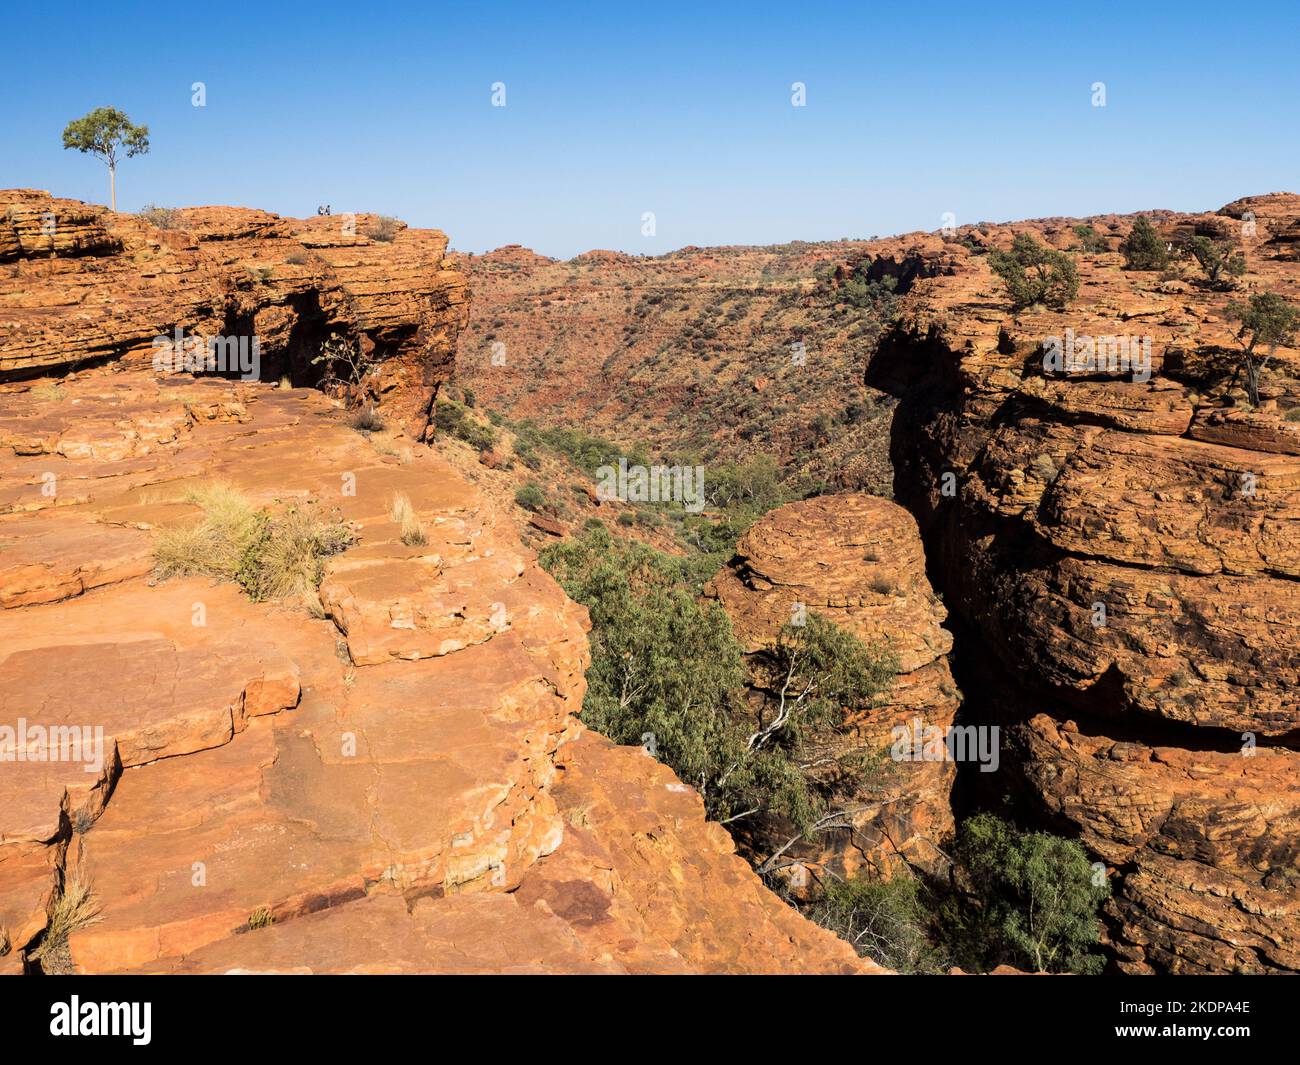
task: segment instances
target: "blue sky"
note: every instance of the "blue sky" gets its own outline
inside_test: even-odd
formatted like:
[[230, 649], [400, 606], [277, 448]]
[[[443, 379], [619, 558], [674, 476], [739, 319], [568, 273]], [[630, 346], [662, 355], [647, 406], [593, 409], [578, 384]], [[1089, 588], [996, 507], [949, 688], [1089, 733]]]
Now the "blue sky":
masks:
[[[61, 147], [62, 126], [94, 107], [112, 104], [151, 128], [152, 152], [119, 167], [119, 209], [228, 202], [302, 216], [328, 201], [335, 211], [372, 210], [448, 231], [456, 248], [479, 252], [513, 241], [559, 257], [598, 247], [655, 253], [682, 246], [829, 239], [938, 228], [949, 211], [959, 223], [1151, 208], [1208, 209], [1245, 194], [1300, 188], [1300, 64], [1296, 60], [1297, 3], [867, 4], [700, 4], [332, 3], [40, 5], [4, 2], [11, 46], [0, 69], [0, 187], [42, 187], [64, 196], [106, 203], [107, 177], [101, 163]], [[807, 107], [791, 107], [793, 82], [806, 83]], [[506, 107], [492, 107], [492, 83], [506, 84]], [[194, 81], [206, 84], [206, 107], [190, 104]], [[1106, 85], [1106, 107], [1092, 107], [1092, 83]], [[641, 234], [646, 211], [655, 213], [655, 236]]]

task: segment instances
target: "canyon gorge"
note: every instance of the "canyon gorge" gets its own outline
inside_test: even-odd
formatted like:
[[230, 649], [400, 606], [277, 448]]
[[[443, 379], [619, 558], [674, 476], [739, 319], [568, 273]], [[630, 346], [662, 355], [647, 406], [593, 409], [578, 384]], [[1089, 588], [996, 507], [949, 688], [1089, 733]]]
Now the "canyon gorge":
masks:
[[[96, 764], [16, 756], [0, 763], [0, 972], [887, 973], [891, 968], [817, 923], [819, 899], [833, 882], [950, 877], [958, 825], [983, 810], [1078, 844], [1105, 890], [1097, 944], [1112, 974], [1300, 972], [1300, 349], [1274, 345], [1252, 405], [1231, 372], [1242, 340], [1229, 303], [1265, 291], [1300, 306], [1300, 196], [1255, 195], [1205, 213], [1147, 212], [1163, 243], [1216, 240], [1242, 258], [1232, 286], [1206, 283], [1188, 263], [1132, 270], [1123, 251], [1136, 217], [1051, 218], [864, 240], [548, 258], [514, 244], [479, 256], [449, 251], [447, 235], [368, 214], [292, 219], [241, 207], [195, 207], [132, 216], [26, 189], [0, 192], [0, 715], [13, 736], [103, 736]], [[723, 825], [709, 788], [657, 759], [637, 728], [617, 743], [583, 721], [603, 634], [553, 558], [596, 537], [683, 568], [683, 609], [706, 611], [738, 645], [741, 707], [771, 703], [779, 643], [810, 613], [888, 662], [889, 684], [801, 738], [803, 785], [836, 795], [845, 812], [821, 832], [799, 832], [785, 815]], [[161, 568], [159, 546], [222, 521], [225, 507], [263, 538], [305, 525], [305, 594], [268, 594], [250, 572], [261, 556]], [[1079, 286], [1068, 306], [1013, 308], [993, 266], [1021, 234], [1071, 257]], [[704, 469], [704, 514], [601, 495], [596, 468], [614, 459]], [[853, 753], [885, 751], [919, 727], [995, 730], [997, 761], [893, 758], [878, 775], [829, 780]], [[251, 373], [159, 373], [158, 354], [180, 335], [257, 338], [259, 361]], [[1061, 337], [1137, 338], [1152, 362], [1051, 372], [1043, 349]]]

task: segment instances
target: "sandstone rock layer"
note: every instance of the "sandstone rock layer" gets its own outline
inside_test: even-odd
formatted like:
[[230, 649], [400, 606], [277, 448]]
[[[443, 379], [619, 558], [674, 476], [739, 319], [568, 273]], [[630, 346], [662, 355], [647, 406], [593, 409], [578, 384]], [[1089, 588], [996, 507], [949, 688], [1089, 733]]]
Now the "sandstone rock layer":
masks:
[[424, 432], [435, 391], [451, 372], [459, 333], [469, 311], [467, 278], [446, 258], [447, 237], [438, 230], [415, 230], [366, 214], [294, 220], [251, 209], [223, 207], [188, 208], [142, 216], [123, 214], [33, 190], [2, 190], [0, 198], [0, 380], [101, 363], [153, 362], [158, 337], [258, 338], [261, 379], [275, 381], [288, 374], [297, 386], [316, 383], [326, 367], [313, 361], [326, 337], [351, 344], [373, 368], [364, 389], [414, 433]]
[[[1296, 972], [1300, 891], [1294, 824], [1300, 714], [1300, 583], [1298, 579], [1300, 352], [1280, 346], [1264, 374], [1258, 410], [1231, 381], [1233, 352], [1240, 352], [1228, 301], [1268, 290], [1300, 304], [1300, 274], [1295, 253], [1300, 197], [1278, 194], [1237, 201], [1216, 214], [1152, 216], [1167, 241], [1196, 232], [1229, 241], [1244, 255], [1247, 268], [1235, 291], [1219, 291], [1182, 263], [1165, 272], [1125, 270], [1118, 248], [1133, 219], [1108, 216], [1088, 220], [1104, 238], [1107, 251], [1077, 253], [1080, 294], [1063, 313], [1034, 308], [1014, 316], [984, 254], [1023, 230], [1058, 248], [1074, 248], [1073, 220], [1052, 219], [1010, 226], [965, 227], [950, 239], [920, 234], [885, 243], [868, 253], [871, 262], [906, 279], [900, 324], [879, 346], [868, 378], [900, 397], [892, 444], [896, 496], [918, 516], [945, 601], [970, 627], [987, 693], [983, 715], [1011, 725], [1021, 772], [1036, 810], [1086, 844], [1110, 870], [1109, 936], [1120, 968], [1129, 973]], [[1043, 363], [1044, 350], [1066, 335], [1132, 339], [1151, 346], [1149, 369], [1111, 362], [1063, 375]]]
[[[892, 655], [899, 673], [877, 706], [851, 714], [842, 733], [818, 738], [818, 749], [824, 756], [837, 757], [857, 748], [891, 752], [896, 729], [905, 729], [923, 744], [927, 729], [946, 731], [952, 724], [960, 699], [947, 662], [953, 636], [941, 625], [947, 614], [926, 579], [924, 552], [916, 522], [906, 510], [887, 499], [858, 494], [817, 497], [781, 507], [765, 515], [740, 539], [735, 558], [710, 581], [707, 591], [724, 605], [756, 671], [762, 669], [757, 659], [798, 612], [817, 613], [861, 639], [874, 653]], [[864, 866], [878, 875], [888, 875], [900, 858], [924, 869], [937, 870], [944, 864], [938, 848], [954, 827], [949, 797], [955, 775], [953, 762], [893, 760], [884, 761], [883, 775], [853, 796], [852, 805], [859, 808], [851, 829], [828, 832], [814, 843], [800, 844], [789, 853], [817, 875], [851, 876]]]
[[[393, 429], [368, 435], [350, 429], [340, 408], [317, 391], [205, 378], [180, 381], [111, 366], [51, 381], [6, 386], [0, 424], [0, 726], [27, 728], [24, 753], [37, 752], [32, 726], [63, 737], [58, 758], [0, 760], [0, 919], [7, 970], [103, 972], [872, 972], [846, 944], [801, 918], [762, 886], [719, 827], [705, 822], [700, 798], [640, 752], [585, 735], [576, 717], [584, 690], [586, 618], [520, 545], [518, 530], [433, 452]], [[236, 584], [195, 576], [156, 581], [151, 572], [157, 535], [201, 517], [192, 490], [220, 481], [261, 507], [307, 507], [352, 527], [355, 544], [328, 560], [314, 615], [298, 601], [253, 602]], [[89, 887], [98, 918], [77, 928], [59, 951], [41, 949], [61, 893], [77, 883]], [[410, 500], [425, 542], [408, 546], [392, 510], [397, 494]], [[85, 727], [102, 742], [97, 760], [69, 747]]]

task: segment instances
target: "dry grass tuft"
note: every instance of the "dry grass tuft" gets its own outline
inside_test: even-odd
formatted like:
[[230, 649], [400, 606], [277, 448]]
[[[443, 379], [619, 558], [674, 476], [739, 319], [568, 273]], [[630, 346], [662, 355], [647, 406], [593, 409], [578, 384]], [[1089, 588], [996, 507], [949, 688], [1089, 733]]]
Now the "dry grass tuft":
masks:
[[78, 871], [64, 882], [63, 889], [55, 899], [48, 917], [48, 922], [39, 947], [30, 957], [40, 963], [41, 971], [47, 974], [69, 974], [72, 970], [68, 941], [73, 932], [101, 920], [99, 907], [88, 884]]
[[56, 381], [45, 381], [33, 387], [29, 391], [32, 398], [38, 400], [52, 402], [60, 401], [65, 398], [65, 394]]
[[155, 574], [160, 578], [200, 574], [238, 582], [255, 602], [296, 596], [311, 608], [324, 573], [324, 559], [347, 549], [356, 537], [342, 521], [323, 519], [314, 506], [291, 505], [279, 512], [256, 508], [248, 498], [230, 486], [218, 483], [193, 490], [186, 498], [200, 507], [204, 516], [194, 525], [164, 530], [155, 543]]
[[382, 431], [385, 427], [385, 422], [374, 407], [362, 407], [352, 414], [349, 420], [351, 427], [360, 432], [368, 433]]
[[408, 546], [422, 546], [427, 544], [427, 536], [408, 497], [400, 493], [395, 493], [390, 508], [390, 519], [401, 526], [401, 541]]

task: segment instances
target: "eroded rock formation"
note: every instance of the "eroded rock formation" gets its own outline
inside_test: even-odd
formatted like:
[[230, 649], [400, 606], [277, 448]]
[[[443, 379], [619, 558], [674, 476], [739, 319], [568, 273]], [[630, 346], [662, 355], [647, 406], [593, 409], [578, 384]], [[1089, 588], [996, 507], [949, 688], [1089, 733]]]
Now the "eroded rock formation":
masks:
[[[902, 397], [894, 425], [895, 494], [919, 516], [937, 586], [978, 637], [990, 700], [983, 713], [1011, 724], [1021, 772], [1034, 803], [1107, 863], [1114, 887], [1108, 934], [1125, 972], [1290, 972], [1300, 963], [1296, 729], [1300, 712], [1300, 586], [1296, 558], [1300, 497], [1300, 353], [1279, 347], [1265, 372], [1259, 410], [1209, 366], [1239, 350], [1227, 303], [1267, 289], [1300, 304], [1295, 248], [1300, 197], [1281, 194], [1238, 201], [1214, 215], [1156, 214], [1156, 226], [1169, 241], [1193, 232], [1230, 240], [1245, 256], [1247, 270], [1236, 292], [1216, 291], [1185, 268], [1165, 273], [1124, 270], [1117, 249], [1132, 218], [1091, 219], [1109, 250], [1078, 255], [1080, 294], [1065, 312], [1031, 310], [1014, 317], [983, 253], [1024, 230], [1057, 247], [1074, 247], [1073, 219], [963, 228], [950, 240], [919, 234], [883, 244], [870, 253], [883, 270], [908, 273], [901, 324], [880, 346], [868, 379]], [[1113, 365], [1063, 376], [1044, 371], [1043, 349], [1069, 330], [1077, 337], [1133, 337], [1152, 346], [1149, 381], [1138, 367]]]
[[374, 369], [366, 389], [414, 434], [423, 432], [436, 391], [452, 370], [458, 334], [469, 313], [466, 276], [446, 259], [447, 237], [438, 230], [417, 230], [367, 214], [288, 219], [250, 208], [208, 207], [155, 212], [146, 219], [30, 190], [0, 190], [0, 377], [27, 376], [106, 362], [127, 366], [153, 363], [158, 337], [257, 338], [261, 363], [256, 376], [272, 382], [287, 374], [300, 386], [318, 382], [326, 367], [312, 363], [327, 336], [351, 343]]
[[847, 494], [818, 497], [784, 506], [766, 514], [740, 540], [735, 558], [712, 579], [706, 590], [723, 604], [760, 680], [762, 653], [797, 613], [817, 613], [861, 639], [874, 653], [893, 655], [899, 674], [876, 706], [851, 714], [843, 732], [816, 739], [818, 759], [836, 759], [857, 748], [886, 753], [883, 769], [845, 803], [856, 810], [852, 830], [834, 829], [787, 852], [818, 878], [828, 874], [849, 878], [865, 866], [872, 875], [888, 876], [900, 858], [926, 871], [938, 871], [945, 862], [937, 848], [953, 831], [950, 795], [956, 769], [950, 760], [892, 760], [895, 728], [903, 728], [924, 746], [927, 729], [948, 730], [961, 701], [947, 662], [953, 636], [941, 626], [947, 614], [926, 579], [924, 552], [915, 520], [901, 507], [881, 497]]

